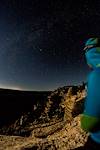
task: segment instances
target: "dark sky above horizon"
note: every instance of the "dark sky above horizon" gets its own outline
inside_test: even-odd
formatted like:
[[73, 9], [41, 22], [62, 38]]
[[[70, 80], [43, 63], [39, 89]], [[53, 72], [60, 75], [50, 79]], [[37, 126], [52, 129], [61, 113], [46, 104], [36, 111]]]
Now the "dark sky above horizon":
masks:
[[68, 1], [55, 0], [57, 1], [51, 0], [13, 0], [8, 0], [4, 1], [0, 1], [0, 88], [10, 88], [26, 90], [52, 90], [62, 86], [64, 86], [76, 84], [80, 84], [84, 81], [86, 81], [87, 76], [90, 71], [86, 63], [83, 50], [84, 42], [90, 37], [95, 37], [100, 35], [100, 1], [95, 1], [91, 2], [90, 0], [85, 1], [81, 0], [79, 4], [78, 1], [66, 0]]

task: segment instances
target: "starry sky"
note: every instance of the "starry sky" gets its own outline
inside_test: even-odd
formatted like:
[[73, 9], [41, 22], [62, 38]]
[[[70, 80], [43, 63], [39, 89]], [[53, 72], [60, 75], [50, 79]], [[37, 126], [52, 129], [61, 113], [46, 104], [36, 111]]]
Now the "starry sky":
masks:
[[0, 88], [7, 88], [23, 90], [43, 91], [49, 90], [53, 90], [59, 87], [70, 85], [76, 85], [80, 84], [84, 81], [85, 82], [88, 74], [90, 70], [86, 63], [84, 54], [83, 49], [85, 41], [90, 37], [96, 37], [100, 35], [100, 1], [93, 1], [91, 4], [91, 0], [84, 1], [80, 0], [80, 4], [78, 1], [66, 0], [67, 1], [55, 0], [11, 0], [1, 1], [0, 2]]

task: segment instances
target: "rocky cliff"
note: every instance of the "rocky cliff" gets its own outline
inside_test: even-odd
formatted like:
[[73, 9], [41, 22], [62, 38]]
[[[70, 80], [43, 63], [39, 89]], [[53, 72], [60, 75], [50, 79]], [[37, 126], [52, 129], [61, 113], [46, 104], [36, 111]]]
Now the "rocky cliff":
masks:
[[80, 126], [80, 118], [82, 111], [83, 113], [84, 105], [84, 99], [86, 95], [85, 86], [83, 85], [79, 85], [81, 86], [66, 86], [58, 89], [50, 93], [47, 97], [46, 101], [42, 103], [36, 102], [38, 103], [33, 104], [33, 108], [30, 110], [32, 111], [24, 112], [17, 120], [10, 124], [7, 124], [1, 127], [0, 132], [1, 136], [0, 137], [0, 147], [2, 150], [4, 149], [13, 150], [17, 149], [18, 150], [26, 150], [24, 149], [33, 150], [55, 150], [74, 149], [78, 147], [82, 146], [86, 143], [88, 136], [88, 134], [81, 129]]

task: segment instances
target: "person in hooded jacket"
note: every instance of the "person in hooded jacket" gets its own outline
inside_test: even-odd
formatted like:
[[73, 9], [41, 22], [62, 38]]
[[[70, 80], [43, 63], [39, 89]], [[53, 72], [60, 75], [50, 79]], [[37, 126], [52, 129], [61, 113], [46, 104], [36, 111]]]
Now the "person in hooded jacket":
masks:
[[[81, 116], [81, 128], [90, 134], [89, 135], [88, 141], [90, 141], [91, 149], [95, 149], [100, 148], [100, 39], [98, 38], [91, 38], [86, 41], [84, 49], [86, 60], [88, 65], [91, 69], [87, 78], [87, 95], [85, 99], [84, 110]], [[86, 146], [90, 143], [88, 142], [86, 143], [89, 143], [84, 146]]]

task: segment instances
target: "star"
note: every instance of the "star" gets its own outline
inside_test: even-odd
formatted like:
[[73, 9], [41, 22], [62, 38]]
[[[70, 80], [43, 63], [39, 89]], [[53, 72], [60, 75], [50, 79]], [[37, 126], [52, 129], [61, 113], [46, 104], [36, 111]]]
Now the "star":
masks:
[[39, 51], [42, 52], [44, 50], [40, 48]]

